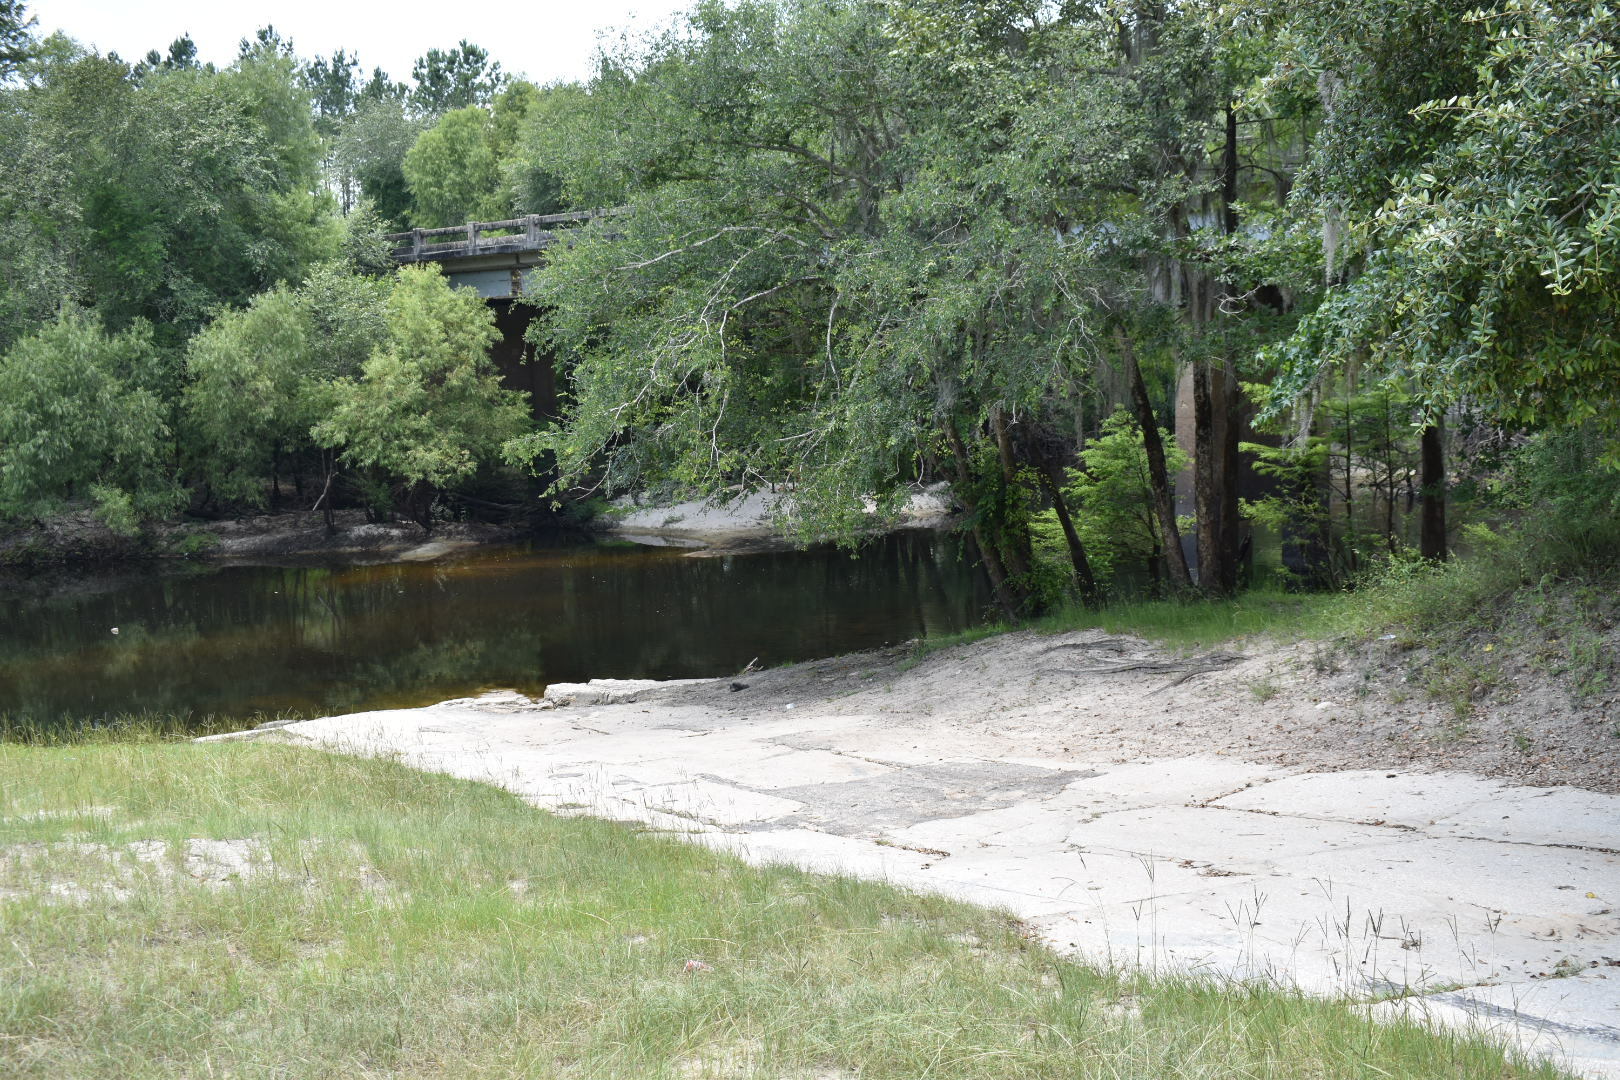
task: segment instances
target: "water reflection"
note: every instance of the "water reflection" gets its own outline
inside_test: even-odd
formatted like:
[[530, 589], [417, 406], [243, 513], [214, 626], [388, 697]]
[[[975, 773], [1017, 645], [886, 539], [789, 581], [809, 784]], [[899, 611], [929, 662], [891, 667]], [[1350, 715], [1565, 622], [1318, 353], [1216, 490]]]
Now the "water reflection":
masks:
[[693, 559], [676, 550], [616, 545], [530, 544], [484, 549], [440, 563], [339, 566], [176, 568], [50, 584], [11, 583], [0, 588], [0, 712], [39, 720], [144, 710], [241, 715], [289, 709], [323, 712], [421, 704], [502, 685], [538, 693], [547, 683], [597, 677], [681, 677], [731, 673], [756, 656], [765, 664], [829, 655], [962, 628], [981, 616], [986, 596], [950, 541], [914, 533], [877, 541], [855, 558], [830, 549]]

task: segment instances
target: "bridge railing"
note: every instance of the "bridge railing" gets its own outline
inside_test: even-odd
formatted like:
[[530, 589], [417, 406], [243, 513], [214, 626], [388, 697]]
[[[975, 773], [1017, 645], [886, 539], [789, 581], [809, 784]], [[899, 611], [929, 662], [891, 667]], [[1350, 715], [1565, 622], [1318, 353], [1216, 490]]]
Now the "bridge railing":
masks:
[[464, 225], [407, 231], [385, 234], [384, 239], [395, 243], [391, 253], [399, 261], [410, 262], [514, 251], [537, 250], [549, 245], [554, 235], [546, 226], [572, 225], [606, 215], [610, 210], [591, 210], [547, 215], [531, 215], [494, 222], [469, 222]]

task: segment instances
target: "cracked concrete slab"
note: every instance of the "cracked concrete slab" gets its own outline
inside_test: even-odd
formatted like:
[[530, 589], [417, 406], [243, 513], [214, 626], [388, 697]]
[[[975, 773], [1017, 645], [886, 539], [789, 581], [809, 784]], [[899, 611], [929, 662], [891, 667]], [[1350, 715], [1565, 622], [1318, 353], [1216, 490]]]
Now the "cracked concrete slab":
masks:
[[803, 801], [805, 822], [824, 831], [852, 835], [879, 835], [925, 821], [996, 809], [1045, 797], [1062, 790], [1078, 773], [1001, 762], [973, 761], [925, 764], [896, 769], [883, 775], [831, 785], [818, 783], [797, 787], [778, 787], [777, 795]]
[[[1461, 772], [1364, 769], [1325, 773], [1187, 744], [1184, 752], [1147, 753], [1108, 742], [1115, 713], [1069, 716], [1037, 744], [1019, 733], [1032, 717], [1021, 705], [992, 712], [953, 703], [947, 686], [900, 715], [884, 711], [898, 674], [860, 670], [861, 692], [846, 700], [838, 683], [819, 677], [744, 702], [721, 683], [635, 688], [632, 701], [530, 708], [507, 694], [496, 700], [326, 718], [239, 737], [279, 737], [353, 752], [393, 754], [414, 765], [496, 783], [553, 812], [622, 819], [760, 862], [876, 878], [1008, 910], [1053, 947], [1099, 963], [1191, 972], [1217, 979], [1262, 979], [1319, 993], [1376, 1001], [1381, 1015], [1420, 1008], [1437, 1023], [1473, 1023], [1563, 1063], [1585, 1077], [1620, 1077], [1620, 918], [1620, 797], [1570, 788], [1524, 787]], [[947, 670], [953, 680], [984, 678], [991, 668], [958, 662]], [[605, 694], [570, 693], [571, 701], [616, 699]]]
[[1433, 1023], [1491, 1034], [1508, 1034], [1531, 1051], [1562, 1060], [1580, 1062], [1587, 1076], [1620, 1076], [1620, 976], [1594, 971], [1583, 975], [1528, 984], [1477, 986], [1383, 1003], [1375, 1007], [1375, 1015], [1416, 1017]]

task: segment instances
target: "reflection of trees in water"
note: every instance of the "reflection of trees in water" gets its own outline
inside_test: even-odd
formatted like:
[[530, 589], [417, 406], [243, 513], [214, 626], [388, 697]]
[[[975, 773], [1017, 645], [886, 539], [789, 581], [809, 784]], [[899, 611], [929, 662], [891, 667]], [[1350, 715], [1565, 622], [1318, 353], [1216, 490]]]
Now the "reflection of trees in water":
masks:
[[833, 549], [697, 559], [646, 549], [518, 549], [477, 554], [465, 563], [329, 568], [224, 568], [205, 576], [161, 576], [129, 581], [117, 590], [79, 592], [67, 603], [0, 600], [0, 711], [89, 714], [147, 709], [242, 713], [290, 708], [334, 710], [417, 703], [497, 684], [524, 688], [597, 676], [670, 677], [728, 673], [757, 656], [766, 664], [865, 648], [926, 633], [958, 629], [978, 617], [986, 598], [950, 544], [910, 535], [889, 538], [864, 548], [856, 559]]

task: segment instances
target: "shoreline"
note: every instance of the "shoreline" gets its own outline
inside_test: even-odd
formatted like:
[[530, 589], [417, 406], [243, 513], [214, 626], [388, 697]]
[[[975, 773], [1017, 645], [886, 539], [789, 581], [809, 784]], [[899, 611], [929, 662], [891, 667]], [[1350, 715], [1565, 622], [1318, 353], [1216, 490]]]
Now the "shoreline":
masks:
[[[322, 515], [315, 511], [286, 511], [227, 519], [159, 523], [130, 538], [111, 532], [88, 511], [77, 511], [0, 535], [0, 572], [24, 575], [103, 568], [145, 562], [180, 560], [225, 564], [308, 558], [343, 558], [357, 563], [427, 561], [480, 546], [514, 542], [535, 533], [535, 529], [475, 522], [442, 522], [429, 534], [411, 521], [369, 522], [362, 510], [346, 510], [336, 513], [337, 531], [328, 535]], [[555, 526], [559, 530], [659, 547], [687, 548], [694, 558], [794, 549], [799, 542], [776, 531], [775, 516], [787, 496], [756, 493], [724, 503], [701, 500], [646, 505], [631, 497], [620, 498], [609, 513], [581, 524]], [[944, 529], [956, 520], [946, 484], [918, 489], [897, 521], [884, 524], [876, 533]]]
[[[1093, 962], [1279, 984], [1367, 1002], [1378, 1013], [1419, 1012], [1440, 1023], [1508, 1027], [1519, 1044], [1546, 1055], [1553, 1039], [1584, 1076], [1620, 1076], [1620, 982], [1607, 968], [1620, 947], [1620, 792], [1614, 791], [1615, 754], [1586, 761], [1562, 780], [1515, 773], [1485, 752], [1461, 753], [1443, 741], [1443, 718], [1415, 705], [1370, 700], [1359, 715], [1335, 700], [1350, 682], [1317, 676], [1302, 649], [1261, 643], [1216, 665], [1086, 630], [1045, 639], [1024, 631], [942, 650], [914, 663], [910, 649], [889, 649], [715, 680], [558, 683], [539, 701], [509, 691], [419, 708], [331, 717], [218, 738], [272, 738], [352, 752], [393, 754], [418, 767], [493, 782], [556, 814], [585, 814], [634, 822], [752, 860], [871, 877], [1011, 910], [1042, 943]], [[1279, 683], [1275, 698], [1257, 703], [1243, 688], [1259, 676]]]
[[[594, 523], [601, 534], [650, 546], [686, 547], [694, 557], [789, 549], [801, 544], [778, 531], [778, 521], [792, 513], [791, 494], [784, 492], [739, 493], [729, 500], [698, 499], [675, 502], [643, 502], [635, 495], [617, 498]], [[875, 535], [916, 530], [943, 530], [955, 523], [958, 513], [946, 482], [916, 486], [896, 520], [880, 523], [873, 517]]]

